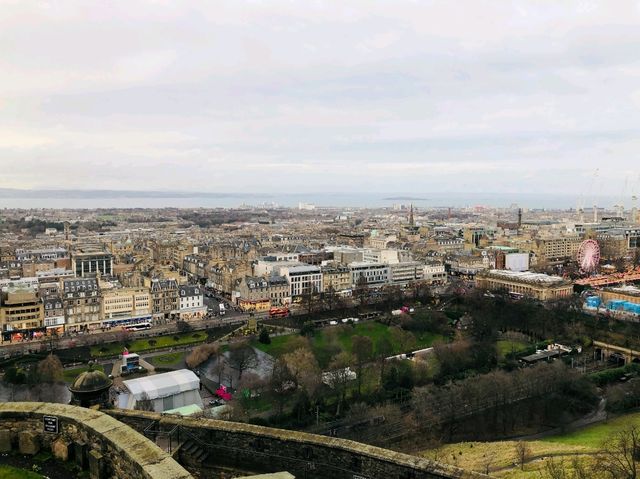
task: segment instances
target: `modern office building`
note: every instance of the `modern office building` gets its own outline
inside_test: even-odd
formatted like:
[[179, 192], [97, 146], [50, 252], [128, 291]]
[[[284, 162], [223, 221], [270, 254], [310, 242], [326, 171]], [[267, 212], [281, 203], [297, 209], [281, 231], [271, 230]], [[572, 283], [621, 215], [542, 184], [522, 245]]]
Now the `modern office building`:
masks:
[[357, 286], [363, 277], [369, 287], [378, 287], [388, 283], [390, 278], [389, 265], [381, 263], [354, 262], [349, 265], [351, 276], [352, 287]]
[[311, 292], [321, 293], [323, 290], [323, 278], [321, 270], [319, 266], [307, 265], [302, 266], [294, 266], [281, 268], [281, 274], [286, 277], [289, 284], [291, 298]]

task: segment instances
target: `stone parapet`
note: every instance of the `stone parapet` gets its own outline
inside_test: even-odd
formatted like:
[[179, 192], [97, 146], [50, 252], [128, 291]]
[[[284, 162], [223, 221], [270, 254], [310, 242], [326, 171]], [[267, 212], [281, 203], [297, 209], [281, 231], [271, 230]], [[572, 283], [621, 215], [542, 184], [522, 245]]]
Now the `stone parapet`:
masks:
[[193, 441], [208, 451], [213, 465], [225, 465], [259, 473], [287, 471], [298, 477], [309, 479], [351, 479], [355, 478], [366, 479], [389, 478], [412, 479], [448, 479], [453, 478], [476, 479], [489, 477], [478, 473], [466, 471], [419, 457], [396, 452], [348, 440], [247, 424], [209, 419], [180, 417], [149, 412], [124, 410], [109, 410], [108, 414], [138, 430], [142, 430], [152, 421], [157, 421], [158, 427], [168, 430], [177, 425], [182, 439]]
[[[91, 477], [102, 478], [118, 477], [119, 478], [132, 477], [144, 479], [193, 479], [192, 475], [154, 443], [125, 424], [101, 412], [75, 406], [48, 403], [18, 402], [0, 403], [0, 446], [17, 445], [27, 453], [34, 453], [35, 448], [40, 447], [52, 450], [58, 454], [72, 457], [80, 464], [88, 463], [91, 469]], [[43, 432], [43, 419], [44, 415], [58, 417], [59, 434]], [[61, 441], [65, 446], [72, 446], [74, 450], [73, 457], [66, 451], [61, 452]]]

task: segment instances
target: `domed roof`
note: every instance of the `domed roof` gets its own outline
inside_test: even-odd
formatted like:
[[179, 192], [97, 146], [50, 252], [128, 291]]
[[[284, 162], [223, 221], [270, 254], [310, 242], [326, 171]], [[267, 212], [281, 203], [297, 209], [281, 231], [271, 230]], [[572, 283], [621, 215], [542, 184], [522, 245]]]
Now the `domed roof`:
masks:
[[82, 393], [95, 392], [110, 388], [113, 382], [104, 372], [93, 368], [91, 363], [88, 370], [80, 374], [69, 388], [72, 393]]

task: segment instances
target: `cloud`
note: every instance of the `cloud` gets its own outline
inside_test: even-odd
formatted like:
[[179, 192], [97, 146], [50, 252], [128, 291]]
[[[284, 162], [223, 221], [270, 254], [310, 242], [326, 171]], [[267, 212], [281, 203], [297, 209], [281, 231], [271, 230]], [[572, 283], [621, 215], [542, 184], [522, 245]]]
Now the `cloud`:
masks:
[[325, 191], [368, 191], [373, 187], [388, 191], [423, 190], [450, 191], [461, 188], [483, 191], [583, 192], [585, 179], [600, 166], [604, 193], [617, 193], [623, 176], [638, 171], [636, 155], [639, 140], [640, 10], [634, 1], [500, 2], [473, 0], [458, 2], [426, 1], [371, 2], [367, 0], [294, 2], [278, 1], [153, 2], [4, 2], [0, 18], [0, 187], [79, 187], [139, 189], [270, 191], [285, 180], [303, 192], [306, 184]]

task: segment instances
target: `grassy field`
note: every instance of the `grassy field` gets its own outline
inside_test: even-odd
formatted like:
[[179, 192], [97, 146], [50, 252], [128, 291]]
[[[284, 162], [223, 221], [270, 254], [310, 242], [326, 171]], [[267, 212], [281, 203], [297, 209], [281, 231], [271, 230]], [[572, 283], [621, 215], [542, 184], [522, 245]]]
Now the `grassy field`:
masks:
[[608, 436], [633, 425], [640, 426], [640, 413], [632, 413], [564, 435], [554, 436], [535, 441], [528, 441], [532, 454], [532, 460], [525, 464], [524, 471], [513, 464], [516, 462], [515, 441], [477, 442], [451, 444], [419, 454], [422, 456], [475, 471], [484, 472], [488, 460], [491, 464], [491, 476], [509, 479], [539, 479], [545, 463], [546, 458], [552, 457], [564, 461], [565, 467], [569, 468], [571, 460], [576, 457], [586, 460], [597, 451]]
[[[352, 352], [352, 337], [357, 335], [370, 337], [375, 345], [379, 338], [388, 335], [396, 354], [401, 351], [399, 345], [389, 333], [389, 327], [377, 322], [365, 322], [352, 325], [341, 325], [318, 330], [311, 339], [311, 347], [321, 367], [326, 367], [332, 356], [341, 351]], [[267, 345], [255, 341], [253, 346], [273, 356], [277, 357], [290, 352], [300, 345], [304, 344], [305, 339], [296, 334], [273, 337], [271, 343]], [[430, 347], [436, 339], [441, 339], [439, 335], [428, 333], [424, 333], [418, 336], [414, 335], [416, 340], [415, 349]]]
[[507, 354], [514, 352], [514, 353], [526, 350], [526, 349], [532, 345], [523, 341], [507, 340], [498, 340], [496, 346], [498, 354], [499, 359], [504, 359]]
[[183, 364], [187, 352], [181, 351], [183, 352], [177, 352], [164, 354], [156, 356], [149, 358], [149, 362], [156, 366], [163, 367], [174, 367]]
[[568, 434], [546, 438], [542, 441], [549, 443], [561, 445], [574, 445], [598, 448], [603, 441], [610, 435], [617, 432], [634, 425], [640, 428], [640, 413], [632, 413], [615, 418], [603, 423], [597, 424]]
[[34, 472], [16, 468], [6, 465], [0, 465], [0, 479], [43, 479], [43, 476]]
[[446, 445], [434, 450], [423, 452], [421, 456], [460, 467], [469, 470], [480, 472], [485, 472], [488, 463], [491, 476], [512, 479], [540, 479], [540, 473], [544, 467], [544, 458], [552, 457], [565, 458], [567, 462], [577, 455], [586, 457], [594, 451], [590, 447], [578, 445], [556, 444], [540, 441], [529, 441], [532, 460], [526, 464], [523, 471], [516, 464], [516, 441], [501, 441], [499, 442], [471, 442]]
[[[168, 347], [200, 343], [207, 339], [206, 333], [202, 332], [188, 332], [184, 333], [178, 333], [174, 335], [160, 336], [152, 338], [127, 341], [129, 352], [151, 351], [157, 349]], [[105, 357], [117, 355], [121, 353], [125, 346], [125, 342], [117, 342], [90, 347], [92, 357]]]
[[[88, 370], [88, 365], [80, 367], [71, 369], [65, 369], [63, 372], [63, 378], [66, 383], [72, 383], [75, 379], [78, 376], [82, 373]], [[93, 368], [98, 370], [103, 371], [103, 366], [99, 364], [95, 364]]]

